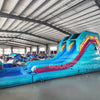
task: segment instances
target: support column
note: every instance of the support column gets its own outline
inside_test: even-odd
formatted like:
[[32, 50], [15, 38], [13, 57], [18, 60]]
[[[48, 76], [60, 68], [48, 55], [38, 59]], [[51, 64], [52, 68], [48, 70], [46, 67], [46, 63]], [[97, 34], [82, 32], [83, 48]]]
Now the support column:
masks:
[[46, 54], [49, 54], [49, 47], [47, 43], [46, 46]]
[[57, 44], [57, 53], [59, 50], [59, 41]]
[[32, 47], [30, 47], [30, 53], [32, 53]]
[[13, 52], [13, 46], [11, 46], [11, 55]]
[[25, 55], [26, 53], [26, 46], [25, 48]]
[[3, 49], [3, 56], [4, 54], [4, 47]]
[[5, 60], [4, 51], [4, 47], [3, 50], [3, 60]]
[[37, 46], [37, 54], [39, 54], [39, 46]]

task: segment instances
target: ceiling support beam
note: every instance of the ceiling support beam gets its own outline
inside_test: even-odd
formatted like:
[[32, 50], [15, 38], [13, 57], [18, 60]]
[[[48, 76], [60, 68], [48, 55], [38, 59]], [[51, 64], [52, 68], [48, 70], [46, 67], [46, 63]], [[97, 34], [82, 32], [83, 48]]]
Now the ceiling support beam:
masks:
[[21, 47], [22, 48], [27, 47], [29, 46], [25, 46], [19, 45], [18, 46], [15, 44], [9, 44], [3, 43], [1, 44], [0, 42], [0, 45], [3, 45], [16, 47]]
[[12, 39], [10, 38], [15, 39], [13, 38], [17, 39], [24, 40], [26, 41], [35, 43], [45, 45], [45, 43], [43, 43], [35, 41], [22, 38], [16, 37], [6, 37], [2, 36], [4, 37], [0, 36], [0, 38], [8, 38]]
[[25, 45], [29, 45], [29, 48], [31, 46], [35, 46], [37, 45], [27, 44], [29, 43], [24, 43], [16, 41], [12, 41], [4, 40], [0, 40], [0, 41], [4, 41], [5, 43], [8, 42], [6, 43], [12, 42], [19, 43], [18, 46], [20, 44]]
[[19, 31], [15, 31], [5, 30], [1, 30], [0, 28], [0, 32], [1, 32], [14, 33], [24, 34], [32, 36], [43, 39], [54, 42], [59, 42], [57, 41], [52, 39], [46, 38], [45, 37], [36, 35], [31, 33]]
[[14, 19], [25, 21], [37, 23], [48, 26], [49, 27], [61, 32], [64, 34], [71, 35], [70, 33], [65, 31], [61, 29], [56, 27], [56, 26], [51, 25], [53, 24], [46, 23], [48, 22], [38, 20], [32, 19], [25, 17], [18, 16], [14, 15], [1, 12], [0, 13], [0, 17], [2, 17]]

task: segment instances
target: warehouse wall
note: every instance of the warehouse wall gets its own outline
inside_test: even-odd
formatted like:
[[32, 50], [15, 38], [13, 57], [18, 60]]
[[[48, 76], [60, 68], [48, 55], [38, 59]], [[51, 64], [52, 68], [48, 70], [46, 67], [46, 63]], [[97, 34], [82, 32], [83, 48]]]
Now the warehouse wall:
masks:
[[[25, 48], [21, 47], [23, 48], [19, 47], [15, 47], [3, 45], [0, 45], [0, 55], [5, 54], [18, 53], [24, 54], [28, 52], [32, 52], [30, 53], [35, 52], [37, 53], [37, 47], [36, 46], [32, 47], [25, 47], [27, 48], [23, 47]], [[39, 54], [41, 51], [45, 51], [45, 53], [50, 54], [51, 54], [51, 51], [58, 51], [58, 45], [56, 44], [50, 44], [48, 45], [44, 45], [46, 46], [41, 45], [43, 46], [38, 46], [39, 50]], [[49, 50], [46, 50], [47, 49]]]

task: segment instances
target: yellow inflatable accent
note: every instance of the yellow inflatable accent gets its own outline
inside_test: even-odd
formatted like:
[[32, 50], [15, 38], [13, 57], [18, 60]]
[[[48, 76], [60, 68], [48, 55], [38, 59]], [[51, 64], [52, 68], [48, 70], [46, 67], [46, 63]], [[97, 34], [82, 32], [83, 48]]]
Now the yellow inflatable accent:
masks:
[[64, 48], [66, 43], [61, 47], [61, 51], [63, 51]]
[[80, 51], [84, 45], [82, 43], [80, 46]]
[[93, 36], [89, 35], [92, 40], [93, 38]]
[[98, 37], [94, 37], [96, 38], [97, 41], [98, 39]]
[[69, 46], [69, 51], [71, 49], [74, 43], [73, 41]]
[[99, 44], [99, 40], [96, 40], [97, 44], [98, 46]]
[[80, 46], [80, 51], [84, 45], [85, 42], [89, 39], [96, 39], [96, 42], [98, 46], [100, 46], [98, 37], [97, 36], [87, 35], [85, 39], [86, 40], [83, 40], [82, 44]]
[[85, 40], [83, 40], [82, 44], [86, 43], [85, 42]]

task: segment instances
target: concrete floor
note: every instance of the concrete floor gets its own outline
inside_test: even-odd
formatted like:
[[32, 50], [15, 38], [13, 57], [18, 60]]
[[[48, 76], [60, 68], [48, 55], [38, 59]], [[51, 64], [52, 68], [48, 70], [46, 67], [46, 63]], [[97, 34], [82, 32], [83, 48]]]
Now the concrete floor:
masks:
[[0, 100], [100, 100], [100, 72], [96, 72], [96, 73], [85, 74], [83, 75], [79, 75], [71, 77], [67, 77], [53, 80], [49, 80], [44, 82], [39, 82], [37, 83], [31, 84], [20, 86], [10, 88], [2, 89], [0, 91]]

